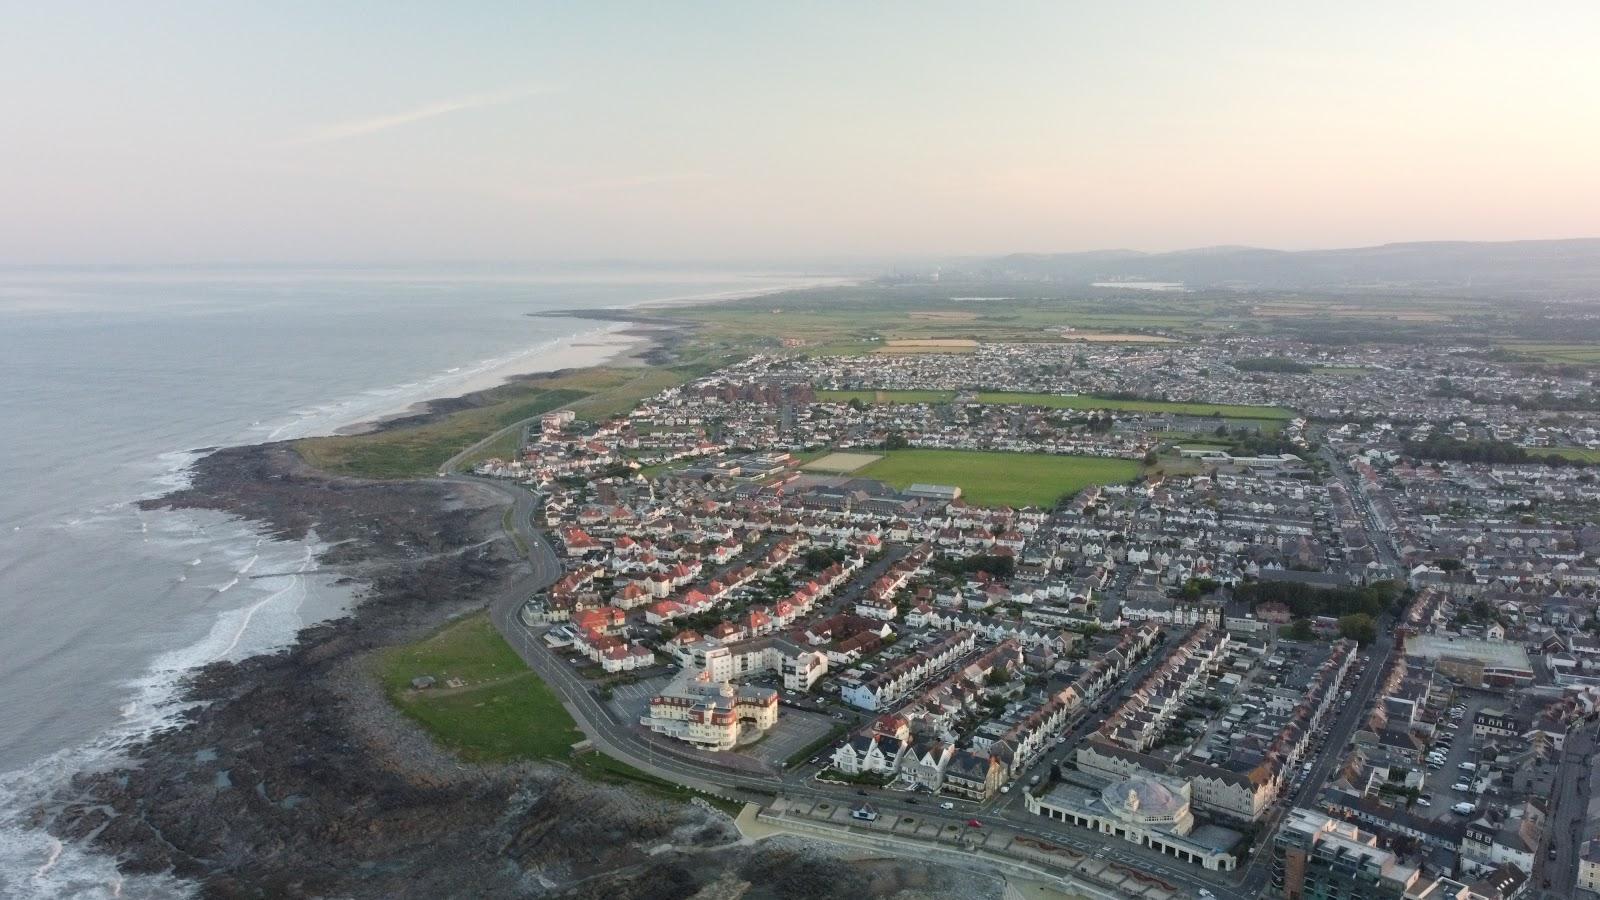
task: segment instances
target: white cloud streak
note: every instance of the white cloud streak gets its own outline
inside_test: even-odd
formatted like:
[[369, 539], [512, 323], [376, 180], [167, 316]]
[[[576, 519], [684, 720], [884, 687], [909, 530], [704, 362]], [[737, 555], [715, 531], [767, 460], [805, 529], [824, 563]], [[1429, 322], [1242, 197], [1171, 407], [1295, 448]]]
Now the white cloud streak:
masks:
[[500, 106], [533, 96], [553, 92], [554, 88], [537, 86], [505, 91], [473, 95], [431, 103], [397, 113], [350, 120], [330, 125], [304, 135], [279, 142], [277, 147], [299, 147], [331, 143], [356, 138], [454, 113]]

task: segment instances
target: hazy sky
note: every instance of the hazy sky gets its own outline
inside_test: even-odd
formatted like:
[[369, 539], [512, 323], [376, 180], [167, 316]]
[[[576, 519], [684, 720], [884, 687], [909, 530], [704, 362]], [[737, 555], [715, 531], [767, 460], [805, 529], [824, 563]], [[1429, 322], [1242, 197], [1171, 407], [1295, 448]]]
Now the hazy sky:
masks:
[[1294, 248], [1414, 240], [1600, 236], [1600, 3], [1038, 3], [298, 3], [11, 2], [0, 10], [0, 262], [343, 261], [450, 259], [857, 257], [1132, 247], [1157, 250], [1232, 242]]

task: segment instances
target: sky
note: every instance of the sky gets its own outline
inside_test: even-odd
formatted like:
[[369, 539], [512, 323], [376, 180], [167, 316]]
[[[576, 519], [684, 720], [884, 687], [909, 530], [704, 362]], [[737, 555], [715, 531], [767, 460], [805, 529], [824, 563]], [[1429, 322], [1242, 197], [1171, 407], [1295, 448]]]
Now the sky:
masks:
[[1240, 3], [433, 3], [0, 2], [0, 264], [434, 261], [443, 260], [815, 260], [1245, 244], [1293, 249], [1444, 239], [1490, 240], [1600, 236], [1600, 2]]

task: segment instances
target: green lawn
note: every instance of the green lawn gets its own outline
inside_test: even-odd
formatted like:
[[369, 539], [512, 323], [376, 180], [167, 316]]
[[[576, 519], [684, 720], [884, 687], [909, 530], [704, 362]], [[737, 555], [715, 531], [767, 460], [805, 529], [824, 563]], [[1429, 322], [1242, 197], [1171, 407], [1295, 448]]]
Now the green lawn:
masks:
[[1173, 402], [1150, 400], [1121, 400], [1084, 395], [1066, 396], [1040, 393], [980, 392], [976, 398], [982, 403], [1025, 405], [1064, 409], [1095, 410], [1104, 409], [1200, 416], [1218, 416], [1231, 418], [1252, 419], [1287, 420], [1293, 417], [1292, 411], [1278, 407], [1244, 405]]
[[1556, 448], [1530, 448], [1529, 453], [1534, 456], [1553, 455], [1588, 463], [1600, 464], [1600, 450], [1569, 447], [1558, 447]]
[[1140, 474], [1141, 466], [1137, 461], [1074, 456], [947, 450], [911, 449], [888, 452], [884, 458], [855, 473], [859, 476], [880, 479], [900, 488], [918, 482], [961, 486], [965, 500], [978, 505], [1046, 506], [1089, 485], [1128, 481]]
[[[736, 357], [725, 352], [709, 350], [672, 366], [594, 367], [503, 385], [479, 397], [479, 404], [465, 408], [425, 424], [411, 425], [368, 434], [315, 437], [296, 442], [295, 448], [312, 465], [327, 472], [370, 478], [414, 478], [434, 475], [440, 465], [458, 452], [499, 429], [560, 407], [569, 407], [582, 419], [597, 420], [627, 412], [641, 399], [725, 365]], [[516, 432], [501, 437], [474, 454], [469, 463], [496, 455], [506, 459], [516, 452]]]
[[1561, 343], [1530, 341], [1505, 341], [1500, 345], [1506, 349], [1546, 362], [1587, 364], [1600, 363], [1600, 345], [1579, 343]]
[[[503, 761], [526, 758], [568, 760], [571, 745], [584, 737], [555, 696], [502, 639], [483, 612], [460, 620], [421, 642], [382, 650], [375, 659], [375, 671], [389, 698], [443, 745], [470, 761]], [[433, 675], [438, 683], [425, 691], [412, 691], [410, 681], [420, 675]], [[462, 688], [447, 688], [444, 682], [458, 677], [467, 683]]]
[[432, 422], [367, 434], [318, 437], [297, 441], [295, 447], [310, 464], [327, 472], [371, 478], [413, 478], [433, 475], [447, 459], [490, 433], [521, 420], [530, 418], [588, 396], [586, 391], [515, 384], [499, 388], [489, 404], [457, 412]]
[[[571, 747], [584, 737], [555, 696], [503, 640], [483, 612], [455, 622], [422, 641], [380, 651], [374, 659], [374, 671], [390, 700], [427, 730], [433, 738], [468, 762], [503, 762], [528, 759], [562, 762], [595, 781], [632, 787], [667, 799], [683, 801], [695, 795], [693, 791], [595, 751], [573, 754]], [[421, 691], [411, 690], [411, 679], [424, 674], [437, 678], [437, 686]], [[733, 816], [743, 804], [717, 797], [704, 798]], [[459, 689], [444, 686], [449, 678], [460, 678], [467, 684]]]
[[824, 390], [816, 392], [818, 401], [845, 403], [856, 400], [872, 404], [884, 403], [903, 404], [926, 403], [930, 404], [947, 403], [955, 398], [955, 391], [919, 390], [894, 390], [882, 391], [860, 390]]
[[[1149, 412], [1262, 421], [1285, 421], [1293, 417], [1293, 411], [1278, 407], [1229, 404], [1186, 403], [1149, 400], [1123, 400], [1084, 395], [1067, 396], [1043, 393], [1001, 392], [980, 392], [975, 395], [979, 403], [1038, 406], [1048, 408], [1086, 410], [1123, 410], [1133, 412]], [[929, 390], [870, 390], [828, 391], [817, 391], [819, 401], [847, 402], [857, 400], [867, 403], [945, 403], [953, 401], [957, 392]]]

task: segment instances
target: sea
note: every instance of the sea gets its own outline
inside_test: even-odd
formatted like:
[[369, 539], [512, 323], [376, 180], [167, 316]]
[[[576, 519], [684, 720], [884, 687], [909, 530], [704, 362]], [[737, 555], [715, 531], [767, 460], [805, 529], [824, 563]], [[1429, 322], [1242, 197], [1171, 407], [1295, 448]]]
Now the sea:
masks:
[[126, 747], [171, 720], [181, 707], [176, 685], [187, 670], [217, 660], [233, 660], [281, 647], [303, 626], [348, 610], [351, 591], [314, 571], [319, 543], [272, 540], [248, 522], [221, 513], [140, 510], [137, 501], [185, 486], [189, 465], [207, 448], [324, 434], [405, 410], [420, 401], [486, 388], [513, 374], [592, 364], [633, 348], [622, 323], [537, 315], [542, 311], [625, 307], [642, 303], [742, 296], [819, 282], [811, 278], [754, 272], [551, 266], [285, 267], [247, 268], [0, 268], [0, 626], [0, 898], [181, 897], [188, 886], [162, 877], [122, 878], [110, 859], [81, 846], [62, 844], [32, 823], [31, 811], [51, 801], [74, 772], [114, 764]]

